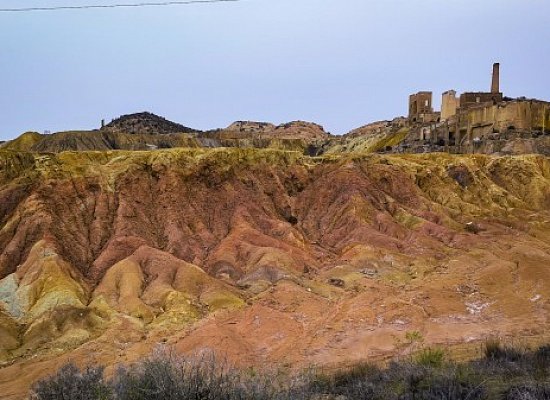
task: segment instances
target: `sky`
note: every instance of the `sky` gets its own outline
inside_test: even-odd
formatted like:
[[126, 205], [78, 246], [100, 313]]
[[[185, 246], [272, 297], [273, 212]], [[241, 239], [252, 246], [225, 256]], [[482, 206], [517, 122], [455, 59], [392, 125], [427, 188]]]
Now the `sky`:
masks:
[[[46, 12], [0, 13], [0, 140], [11, 139], [26, 131], [61, 131], [99, 128], [101, 119], [108, 121], [123, 114], [149, 111], [194, 128], [203, 130], [224, 127], [236, 120], [253, 120], [280, 123], [296, 120], [317, 122], [334, 134], [341, 134], [367, 123], [406, 114], [409, 94], [422, 90], [434, 91], [434, 106], [439, 107], [443, 90], [489, 91], [493, 62], [501, 62], [501, 89], [506, 96], [550, 99], [550, 0], [242, 0], [238, 2], [177, 6]], [[130, 0], [0, 0], [0, 8], [86, 4], [134, 3]]]

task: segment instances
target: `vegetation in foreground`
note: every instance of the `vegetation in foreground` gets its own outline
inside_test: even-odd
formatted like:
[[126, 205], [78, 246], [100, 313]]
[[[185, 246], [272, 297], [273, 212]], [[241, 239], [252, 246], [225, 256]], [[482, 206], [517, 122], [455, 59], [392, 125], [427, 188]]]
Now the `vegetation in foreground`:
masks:
[[135, 365], [119, 367], [110, 379], [106, 378], [102, 367], [91, 367], [81, 370], [72, 364], [65, 365], [56, 374], [36, 383], [31, 390], [31, 400], [71, 399], [76, 400], [222, 400], [288, 400], [292, 399], [339, 400], [480, 400], [484, 399], [515, 400], [550, 400], [550, 345], [543, 346], [532, 352], [504, 346], [492, 339], [485, 344], [485, 355], [482, 359], [460, 364], [444, 361], [444, 351], [437, 349], [424, 349], [409, 362], [392, 362], [384, 369], [370, 364], [358, 364], [350, 368], [330, 374], [308, 371], [296, 376], [290, 376], [284, 373], [259, 373], [253, 370], [238, 370], [230, 367], [225, 363], [218, 363], [213, 356], [182, 358], [161, 349]]

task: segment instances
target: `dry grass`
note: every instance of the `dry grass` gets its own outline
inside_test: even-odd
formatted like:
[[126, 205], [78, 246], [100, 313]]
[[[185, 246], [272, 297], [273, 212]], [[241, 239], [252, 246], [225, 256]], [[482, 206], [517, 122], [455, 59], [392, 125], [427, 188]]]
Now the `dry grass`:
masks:
[[71, 364], [64, 367], [51, 377], [36, 383], [31, 396], [32, 400], [45, 400], [67, 398], [78, 400], [154, 400], [158, 399], [245, 400], [304, 400], [308, 399], [387, 400], [513, 400], [543, 400], [550, 399], [550, 346], [544, 346], [535, 351], [515, 351], [514, 357], [507, 357], [513, 353], [503, 352], [499, 342], [487, 342], [487, 357], [472, 362], [459, 364], [444, 361], [444, 352], [439, 349], [425, 349], [414, 362], [393, 362], [385, 369], [366, 363], [360, 363], [348, 369], [329, 374], [309, 371], [293, 376], [280, 373], [259, 372], [252, 370], [238, 370], [208, 354], [191, 358], [179, 357], [164, 349], [159, 349], [151, 356], [134, 365], [119, 367], [112, 380], [106, 381], [101, 367], [88, 368], [81, 371]]

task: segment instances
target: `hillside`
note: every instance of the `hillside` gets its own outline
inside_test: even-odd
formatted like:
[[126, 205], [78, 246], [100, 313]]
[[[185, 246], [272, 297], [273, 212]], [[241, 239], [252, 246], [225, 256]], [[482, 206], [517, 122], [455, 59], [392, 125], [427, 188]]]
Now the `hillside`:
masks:
[[296, 151], [308, 156], [334, 155], [358, 153], [429, 153], [440, 152], [509, 155], [536, 154], [550, 155], [550, 135], [541, 132], [528, 134], [512, 130], [503, 135], [492, 136], [474, 146], [448, 147], [443, 143], [418, 140], [419, 126], [412, 127], [404, 117], [367, 124], [340, 136], [330, 134], [320, 125], [312, 122], [294, 121], [277, 125], [268, 122], [236, 121], [225, 128], [199, 131], [147, 112], [124, 115], [114, 120], [99, 130], [58, 132], [53, 134], [41, 134], [34, 132], [27, 132], [10, 141], [0, 144], [0, 149], [46, 153], [57, 153], [65, 151], [107, 151], [111, 150], [144, 151], [178, 148], [186, 149], [193, 148], [239, 148]]
[[182, 133], [193, 133], [199, 131], [168, 120], [164, 118], [149, 112], [141, 112], [132, 114], [124, 115], [112, 121], [108, 124], [101, 128], [100, 130], [133, 134], [159, 134]]
[[361, 154], [308, 157], [299, 152], [273, 150], [188, 148], [151, 151], [66, 152], [46, 154], [0, 150], [0, 360], [0, 391], [8, 398], [19, 398], [31, 382], [67, 360], [99, 362], [110, 365], [139, 358], [159, 343], [167, 343], [183, 354], [211, 348], [241, 365], [325, 365], [407, 352], [407, 332], [421, 332], [426, 344], [474, 344], [495, 333], [543, 340], [549, 331], [550, 253], [550, 160], [545, 156], [373, 155]]
[[39, 133], [35, 132], [25, 132], [15, 139], [7, 142], [0, 143], [0, 148], [7, 150], [18, 151], [30, 151], [33, 147], [43, 139], [43, 135]]
[[276, 126], [273, 124], [265, 122], [243, 121], [236, 121], [229, 126], [224, 130], [220, 130], [221, 133], [245, 136], [261, 135], [265, 137], [269, 137], [281, 139], [323, 140], [329, 139], [330, 134], [326, 132], [322, 126], [311, 122], [299, 121], [293, 121]]
[[174, 148], [224, 148], [228, 147], [288, 150], [299, 151], [304, 154], [318, 154], [331, 137], [320, 125], [301, 121], [292, 122], [276, 126], [269, 123], [238, 121], [223, 129], [217, 129], [203, 132], [186, 127], [147, 112], [125, 115], [106, 125], [101, 130], [81, 131], [69, 131], [43, 135], [33, 132], [27, 132], [15, 139], [0, 145], [0, 149], [46, 153], [57, 153], [65, 151], [97, 151], [122, 150], [141, 151]]

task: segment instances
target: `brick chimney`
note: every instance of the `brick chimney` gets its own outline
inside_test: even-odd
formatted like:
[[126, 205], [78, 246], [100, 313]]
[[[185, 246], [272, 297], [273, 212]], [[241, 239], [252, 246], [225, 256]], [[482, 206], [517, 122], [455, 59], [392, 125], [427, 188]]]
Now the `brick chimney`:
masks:
[[491, 93], [495, 94], [500, 93], [500, 64], [498, 63], [494, 63], [493, 67], [492, 80]]

